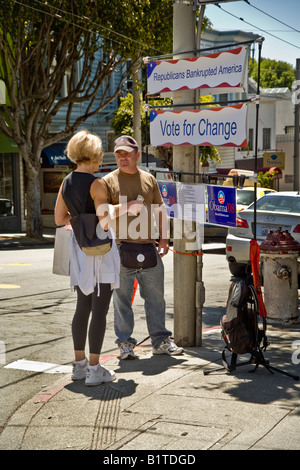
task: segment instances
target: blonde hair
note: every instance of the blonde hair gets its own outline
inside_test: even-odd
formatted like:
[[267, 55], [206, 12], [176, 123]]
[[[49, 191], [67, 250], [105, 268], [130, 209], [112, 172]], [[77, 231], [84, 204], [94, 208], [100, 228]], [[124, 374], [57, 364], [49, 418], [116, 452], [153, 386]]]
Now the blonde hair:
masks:
[[85, 162], [96, 162], [101, 157], [100, 165], [102, 163], [103, 157], [103, 151], [102, 142], [101, 138], [97, 135], [90, 132], [86, 130], [81, 130], [74, 135], [70, 140], [66, 148], [66, 152], [70, 160], [77, 164]]

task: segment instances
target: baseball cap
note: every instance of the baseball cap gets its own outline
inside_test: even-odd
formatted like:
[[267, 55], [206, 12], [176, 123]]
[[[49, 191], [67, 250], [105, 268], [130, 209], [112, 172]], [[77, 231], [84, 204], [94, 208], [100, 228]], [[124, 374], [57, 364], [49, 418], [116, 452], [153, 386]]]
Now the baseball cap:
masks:
[[131, 152], [134, 150], [138, 150], [138, 145], [136, 141], [133, 137], [124, 135], [120, 137], [115, 140], [115, 144], [114, 151], [115, 152], [118, 150], [123, 150], [127, 152]]

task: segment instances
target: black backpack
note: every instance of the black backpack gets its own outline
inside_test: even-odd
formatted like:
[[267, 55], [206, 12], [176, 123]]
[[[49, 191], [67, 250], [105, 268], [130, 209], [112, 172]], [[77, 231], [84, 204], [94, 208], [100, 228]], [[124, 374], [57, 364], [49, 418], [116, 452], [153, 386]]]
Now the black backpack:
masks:
[[230, 287], [228, 297], [226, 308], [226, 313], [221, 319], [221, 333], [226, 345], [226, 349], [237, 355], [240, 354], [252, 353], [256, 345], [256, 339], [257, 333], [255, 308], [253, 308], [253, 298], [251, 294], [251, 289], [244, 279], [240, 279], [233, 282]]
[[[262, 315], [262, 324], [263, 328], [259, 328], [259, 324], [260, 304], [257, 292], [252, 282], [252, 277], [247, 278], [235, 279], [230, 286], [226, 309], [226, 313], [221, 319], [222, 338], [225, 342], [225, 347], [222, 353], [222, 357], [223, 367], [204, 371], [204, 376], [214, 371], [225, 370], [232, 372], [239, 366], [243, 366], [249, 364], [255, 364], [254, 372], [259, 365], [263, 365], [272, 373], [273, 370], [289, 376], [299, 381], [299, 377], [291, 374], [269, 365], [269, 361], [265, 360], [262, 351], [266, 349], [269, 344], [266, 334], [266, 317]], [[237, 363], [237, 358], [239, 354], [247, 354], [251, 354], [250, 359]], [[231, 361], [229, 365], [226, 357], [226, 351], [231, 351]]]

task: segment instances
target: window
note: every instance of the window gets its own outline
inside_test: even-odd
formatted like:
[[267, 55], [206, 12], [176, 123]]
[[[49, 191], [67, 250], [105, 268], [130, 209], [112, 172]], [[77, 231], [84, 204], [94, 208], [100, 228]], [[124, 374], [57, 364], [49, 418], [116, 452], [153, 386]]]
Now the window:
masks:
[[227, 103], [228, 99], [228, 96], [225, 92], [224, 94], [220, 94], [219, 97], [219, 101], [222, 102]]
[[13, 158], [12, 154], [0, 154], [0, 217], [5, 217], [15, 215], [14, 202], [14, 196], [13, 173]]
[[271, 128], [264, 128], [263, 131], [263, 148], [264, 150], [271, 149]]
[[248, 142], [249, 150], [251, 150], [252, 152], [253, 148], [253, 137], [254, 133], [253, 132], [253, 128], [250, 128], [249, 131], [249, 135]]
[[294, 126], [285, 126], [285, 133], [288, 134], [294, 134]]

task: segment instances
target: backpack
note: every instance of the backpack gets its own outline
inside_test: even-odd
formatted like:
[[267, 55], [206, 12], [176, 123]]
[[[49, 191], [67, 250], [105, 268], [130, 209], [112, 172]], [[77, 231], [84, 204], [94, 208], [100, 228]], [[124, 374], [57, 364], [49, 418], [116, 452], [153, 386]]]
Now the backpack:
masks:
[[251, 299], [251, 290], [244, 279], [240, 279], [231, 283], [226, 308], [226, 314], [222, 317], [220, 322], [221, 326], [221, 335], [225, 343], [228, 350], [235, 354], [241, 354], [252, 353], [256, 345], [256, 328], [255, 313], [251, 307], [248, 304]]

